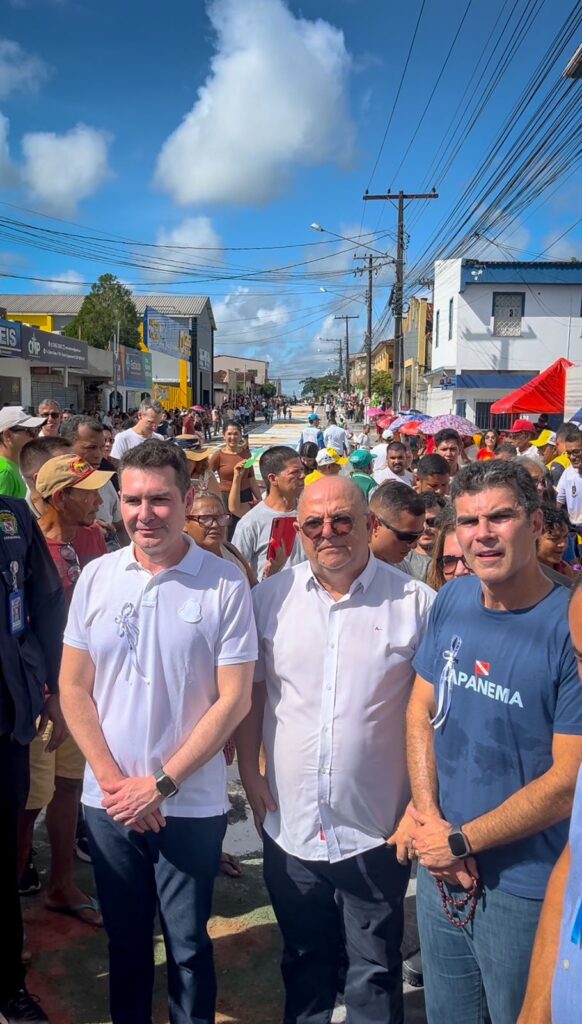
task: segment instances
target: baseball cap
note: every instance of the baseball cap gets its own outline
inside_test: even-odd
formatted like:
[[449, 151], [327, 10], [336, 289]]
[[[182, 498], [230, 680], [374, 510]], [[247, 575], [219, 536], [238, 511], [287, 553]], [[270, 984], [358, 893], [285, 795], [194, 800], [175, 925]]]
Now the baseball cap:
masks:
[[349, 456], [349, 463], [356, 467], [362, 467], [368, 465], [376, 459], [376, 454], [364, 449], [358, 449]]
[[526, 432], [530, 432], [535, 433], [536, 428], [532, 422], [527, 419], [517, 419], [512, 426], [507, 432], [511, 434], [515, 433]]
[[393, 438], [394, 436], [394, 431], [390, 429], [386, 429], [382, 432], [381, 436], [383, 440], [389, 440]]
[[46, 422], [46, 417], [38, 416], [29, 416], [22, 407], [14, 406], [7, 406], [0, 411], [0, 432], [16, 427], [34, 428], [39, 427]]
[[77, 456], [63, 455], [48, 460], [39, 470], [36, 481], [36, 488], [41, 497], [46, 498], [59, 491], [72, 487], [87, 490], [96, 490], [104, 486], [114, 475], [112, 471], [95, 470], [84, 460]]
[[198, 435], [182, 434], [173, 438], [173, 443], [183, 451], [187, 459], [195, 462], [204, 460], [208, 457], [210, 450], [208, 447], [202, 447]]
[[536, 439], [531, 441], [532, 446], [539, 448], [551, 445], [555, 446], [557, 441], [555, 432], [548, 430], [543, 430]]
[[312, 423], [313, 422], [319, 421], [319, 416], [315, 413], [311, 413], [308, 417], [308, 422]]
[[340, 465], [344, 465], [348, 462], [347, 458], [340, 456], [334, 449], [328, 448], [324, 448], [319, 451], [316, 457], [316, 464], [319, 466], [327, 466], [335, 464]]

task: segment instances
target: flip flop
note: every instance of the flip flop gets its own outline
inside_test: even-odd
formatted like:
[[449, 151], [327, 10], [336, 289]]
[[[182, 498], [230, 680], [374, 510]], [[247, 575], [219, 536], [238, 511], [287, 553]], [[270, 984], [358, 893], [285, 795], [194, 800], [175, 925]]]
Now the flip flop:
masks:
[[46, 903], [47, 909], [53, 912], [63, 914], [77, 919], [84, 923], [93, 927], [101, 927], [103, 923], [102, 919], [98, 922], [89, 921], [87, 918], [82, 916], [83, 911], [90, 911], [100, 915], [100, 911], [98, 901], [90, 897], [87, 902], [71, 905], [58, 905]]

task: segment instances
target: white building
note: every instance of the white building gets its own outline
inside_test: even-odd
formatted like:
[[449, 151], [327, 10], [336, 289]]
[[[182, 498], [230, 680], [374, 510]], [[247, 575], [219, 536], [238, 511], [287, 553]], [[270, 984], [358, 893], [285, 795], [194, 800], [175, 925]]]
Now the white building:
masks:
[[582, 364], [582, 262], [498, 262], [461, 259], [451, 259], [435, 262], [434, 305], [431, 369], [425, 376], [427, 390], [424, 397], [425, 411], [432, 415], [451, 413], [466, 416], [482, 427], [507, 425], [501, 416], [490, 419], [489, 409], [495, 401], [521, 386], [561, 356]]
[[225, 399], [231, 399], [238, 394], [254, 395], [268, 381], [269, 362], [244, 356], [217, 354], [214, 358], [214, 388], [215, 400], [219, 402]]

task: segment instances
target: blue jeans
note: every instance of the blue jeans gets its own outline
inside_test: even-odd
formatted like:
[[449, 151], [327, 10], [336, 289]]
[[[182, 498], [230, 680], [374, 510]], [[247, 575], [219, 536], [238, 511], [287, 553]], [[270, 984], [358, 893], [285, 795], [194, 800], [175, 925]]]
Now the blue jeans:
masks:
[[[467, 928], [457, 928], [447, 919], [436, 883], [427, 870], [419, 866], [417, 884], [417, 907], [428, 1024], [515, 1024], [523, 1002], [535, 934], [543, 901], [524, 899], [496, 889], [483, 889], [472, 923]], [[452, 895], [463, 890], [451, 890]]]
[[216, 984], [211, 941], [206, 931], [211, 910], [214, 881], [219, 865], [222, 842], [226, 827], [226, 815], [204, 818], [167, 817], [166, 826], [158, 833], [139, 834], [114, 821], [104, 810], [86, 807], [84, 811], [100, 905], [109, 942], [111, 1024], [151, 1024], [154, 971], [153, 940], [155, 913], [159, 911], [167, 958], [169, 1012], [171, 1024], [213, 1024], [215, 1018]]
[[403, 1024], [402, 963], [400, 949], [403, 931], [403, 903], [410, 872], [409, 865], [398, 865], [394, 850], [385, 844], [337, 863], [302, 860], [284, 852], [268, 835], [264, 834], [264, 877], [284, 941], [282, 971], [286, 994], [284, 1024], [329, 1024], [339, 987], [342, 968], [348, 962], [344, 993], [348, 1021], [352, 1024]]

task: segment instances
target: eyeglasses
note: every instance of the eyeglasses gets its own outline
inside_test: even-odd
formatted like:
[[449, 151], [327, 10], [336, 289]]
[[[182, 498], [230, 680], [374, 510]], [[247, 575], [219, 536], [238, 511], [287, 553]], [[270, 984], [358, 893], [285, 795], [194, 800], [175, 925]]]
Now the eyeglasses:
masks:
[[468, 563], [463, 555], [458, 556], [450, 554], [452, 555], [442, 556], [438, 561], [439, 566], [445, 574], [449, 574], [455, 571], [460, 561], [463, 564], [465, 568], [469, 569]]
[[40, 412], [39, 415], [46, 419], [46, 418], [55, 419], [59, 419], [61, 416], [61, 412], [52, 411], [46, 413]]
[[399, 542], [411, 544], [416, 543], [422, 535], [423, 531], [410, 532], [408, 531], [402, 531], [394, 527], [376, 514], [376, 518], [381, 525], [393, 532]]
[[223, 527], [229, 524], [231, 518], [229, 513], [225, 513], [214, 516], [206, 514], [200, 515], [186, 515], [186, 521], [194, 521], [204, 528], [210, 528], [215, 524], [221, 527]]
[[325, 522], [329, 523], [333, 534], [336, 536], [345, 536], [352, 532], [355, 524], [354, 518], [346, 514], [338, 514], [338, 515], [324, 518], [318, 517], [314, 517], [307, 520], [299, 526], [300, 530], [311, 540], [318, 540], [322, 535]]
[[426, 517], [425, 520], [425, 526], [432, 528], [435, 526], [436, 522], [436, 517]]
[[565, 454], [571, 459], [572, 457], [577, 458], [582, 457], [582, 449], [575, 449], [569, 450], [566, 448]]
[[70, 563], [67, 572], [67, 577], [73, 584], [77, 581], [81, 573], [81, 568], [77, 552], [71, 544], [64, 544], [59, 550], [60, 556], [68, 563]]

